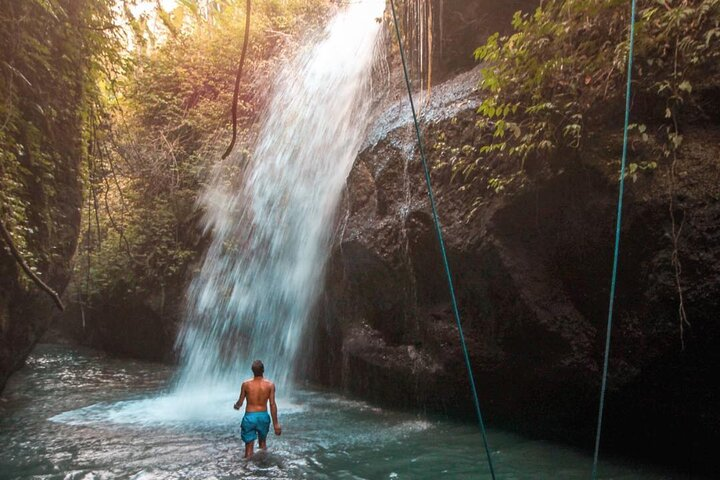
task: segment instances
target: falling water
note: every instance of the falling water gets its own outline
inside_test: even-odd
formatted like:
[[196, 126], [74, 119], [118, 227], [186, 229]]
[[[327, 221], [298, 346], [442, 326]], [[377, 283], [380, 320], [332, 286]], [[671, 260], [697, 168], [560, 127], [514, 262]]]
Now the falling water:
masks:
[[[238, 387], [240, 380], [248, 376], [250, 362], [257, 357], [265, 362], [267, 375], [282, 387], [290, 381], [304, 328], [322, 284], [323, 272], [334, 215], [344, 182], [362, 141], [369, 114], [371, 72], [380, 25], [376, 19], [383, 15], [385, 0], [352, 1], [334, 16], [321, 37], [300, 50], [277, 77], [253, 153], [246, 159], [238, 153], [223, 168], [200, 199], [206, 211], [204, 222], [212, 240], [199, 272], [191, 283], [186, 318], [178, 339], [182, 367], [178, 383], [178, 393], [209, 395]], [[228, 188], [227, 171], [234, 172], [242, 179], [236, 189]]]

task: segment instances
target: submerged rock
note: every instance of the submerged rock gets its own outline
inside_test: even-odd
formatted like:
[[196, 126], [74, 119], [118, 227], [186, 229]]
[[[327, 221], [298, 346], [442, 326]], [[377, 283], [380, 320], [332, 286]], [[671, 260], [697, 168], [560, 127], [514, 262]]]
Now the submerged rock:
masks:
[[[480, 185], [463, 190], [461, 181], [452, 182], [446, 168], [434, 168], [432, 178], [480, 400], [491, 425], [509, 427], [535, 435], [591, 445], [596, 420], [610, 280], [621, 138], [615, 132], [598, 136], [580, 159], [575, 153], [559, 153], [547, 167], [528, 173], [521, 185], [500, 193]], [[305, 369], [310, 379], [386, 405], [443, 411], [467, 417], [473, 414], [470, 393], [412, 126], [406, 120], [386, 121], [401, 106], [394, 106], [379, 122], [349, 176], [327, 272], [327, 290], [318, 307], [318, 321], [312, 328], [312, 352]], [[720, 422], [716, 405], [719, 384], [713, 371], [718, 362], [720, 280], [720, 128], [688, 129], [674, 199], [675, 216], [682, 229], [678, 244], [684, 304], [692, 327], [685, 326], [682, 348], [669, 209], [669, 161], [627, 183], [603, 446], [675, 463], [691, 470], [710, 461], [709, 448], [719, 440]], [[475, 142], [473, 93], [462, 87], [475, 72], [437, 89], [444, 101], [425, 110], [423, 128], [432, 167], [440, 164], [437, 138], [453, 138], [458, 146]], [[488, 171], [507, 171], [505, 165], [487, 165]], [[481, 202], [471, 217], [472, 202], [479, 194]]]

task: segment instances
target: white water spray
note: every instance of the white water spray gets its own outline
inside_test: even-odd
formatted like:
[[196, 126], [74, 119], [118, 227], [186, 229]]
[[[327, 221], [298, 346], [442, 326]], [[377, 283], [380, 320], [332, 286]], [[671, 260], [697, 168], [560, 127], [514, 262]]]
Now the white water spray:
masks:
[[238, 190], [230, 191], [224, 174], [218, 174], [200, 200], [206, 209], [205, 228], [211, 233], [212, 241], [201, 268], [190, 287], [187, 316], [178, 338], [182, 366], [176, 393], [182, 396], [210, 398], [229, 390], [237, 392], [240, 381], [248, 376], [251, 360], [258, 358], [265, 362], [267, 376], [276, 381], [281, 391], [290, 381], [303, 330], [321, 288], [332, 223], [343, 185], [365, 134], [371, 99], [369, 88], [375, 48], [381, 25], [375, 19], [383, 15], [385, 0], [364, 0], [351, 3], [336, 14], [320, 39], [300, 50], [278, 76], [261, 126], [257, 144], [246, 166], [240, 154], [231, 157], [230, 170], [243, 177]]

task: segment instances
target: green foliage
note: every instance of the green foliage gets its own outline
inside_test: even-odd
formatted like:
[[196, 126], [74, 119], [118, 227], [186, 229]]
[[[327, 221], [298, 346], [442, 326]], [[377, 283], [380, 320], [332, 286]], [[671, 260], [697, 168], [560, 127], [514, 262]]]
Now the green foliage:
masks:
[[[530, 161], [539, 166], [552, 156], [573, 156], [572, 151], [581, 151], [594, 132], [621, 122], [628, 46], [629, 3], [621, 0], [567, 0], [546, 2], [532, 14], [517, 12], [513, 18], [514, 34], [504, 37], [494, 34], [475, 53], [475, 58], [485, 63], [480, 90], [484, 98], [478, 110], [477, 126], [481, 140], [471, 155], [458, 155], [452, 163], [453, 173], [461, 173], [467, 182], [487, 181], [489, 188], [499, 192], [515, 174], [506, 175], [505, 182], [479, 174], [482, 166], [498, 161], [511, 165], [510, 171], [524, 170]], [[677, 125], [681, 117], [687, 122], [707, 114], [695, 94], [699, 88], [712, 88], [720, 73], [720, 0], [638, 0], [634, 80], [635, 115], [641, 115], [645, 124], [653, 126], [653, 133], [637, 129], [632, 132], [634, 141], [647, 141], [649, 135], [659, 135], [666, 157], [679, 148], [683, 142]], [[650, 162], [629, 167], [635, 179], [639, 169], [653, 170], [657, 164]]]
[[112, 0], [1, 0], [0, 5], [0, 165], [0, 215], [12, 233], [15, 243], [29, 264], [40, 271], [47, 271], [48, 264], [69, 258], [75, 247], [75, 239], [65, 237], [76, 223], [80, 189], [78, 171], [85, 152], [83, 140], [88, 109], [96, 93], [94, 82], [103, 58], [113, 50], [110, 32], [104, 28], [111, 18]]
[[[96, 303], [98, 299], [119, 301], [134, 296], [141, 298], [154, 293], [160, 288], [182, 286], [188, 269], [203, 247], [196, 225], [199, 214], [195, 202], [211, 166], [226, 146], [236, 69], [242, 47], [246, 12], [244, 0], [182, 0], [171, 12], [158, 9], [135, 17], [129, 7], [117, 21], [125, 22], [132, 49], [120, 55], [122, 63], [116, 62], [98, 84], [105, 95], [92, 121], [92, 159], [87, 168], [88, 183], [81, 246], [77, 259], [74, 293], [85, 302]], [[239, 152], [247, 148], [251, 130], [267, 93], [265, 86], [282, 60], [281, 53], [296, 46], [298, 35], [315, 28], [325, 16], [329, 3], [325, 0], [260, 0], [252, 2], [251, 35], [239, 97]]]

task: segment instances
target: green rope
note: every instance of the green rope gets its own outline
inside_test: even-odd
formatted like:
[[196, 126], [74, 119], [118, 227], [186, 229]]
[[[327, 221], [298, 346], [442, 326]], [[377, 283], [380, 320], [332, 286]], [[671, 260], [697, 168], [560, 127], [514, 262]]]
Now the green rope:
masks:
[[417, 138], [421, 160], [423, 166], [430, 204], [437, 236], [440, 248], [451, 299], [452, 307], [458, 331], [473, 397], [474, 405], [483, 440], [488, 463], [492, 479], [495, 480], [495, 474], [483, 419], [467, 346], [465, 341], [451, 273], [442, 232], [440, 225], [431, 183], [430, 173], [426, 159], [422, 138], [413, 100], [411, 85], [405, 59], [403, 46], [397, 19], [394, 0], [390, 0], [391, 8], [400, 51], [405, 80]]
[[627, 157], [628, 141], [629, 120], [631, 104], [631, 90], [636, 10], [636, 0], [632, 0], [631, 6], [630, 34], [627, 73], [626, 98], [622, 157], [621, 161], [615, 235], [615, 242], [607, 324], [604, 358], [595, 443], [592, 471], [592, 479], [596, 480], [603, 417], [605, 396], [606, 392], [611, 339], [612, 324], [617, 276], [621, 227], [625, 170]]

